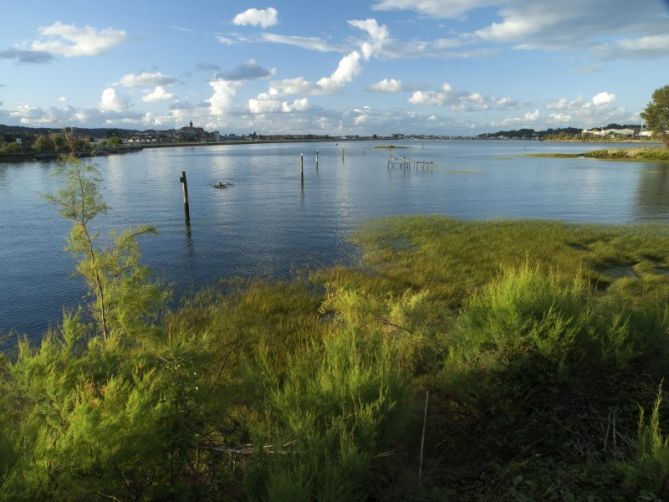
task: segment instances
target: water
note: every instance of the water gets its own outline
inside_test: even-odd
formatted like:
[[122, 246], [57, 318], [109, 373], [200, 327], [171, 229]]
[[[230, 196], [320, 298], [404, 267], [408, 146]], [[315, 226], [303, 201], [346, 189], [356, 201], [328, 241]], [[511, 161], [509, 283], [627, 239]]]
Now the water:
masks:
[[[413, 148], [394, 150], [394, 154], [437, 163], [430, 170], [387, 170], [388, 150], [375, 149], [372, 143], [346, 143], [345, 163], [341, 157], [343, 143], [254, 145], [152, 149], [133, 154], [94, 159], [104, 176], [103, 195], [112, 210], [96, 222], [101, 232], [143, 223], [155, 226], [159, 234], [142, 239], [143, 261], [174, 286], [178, 295], [232, 276], [285, 276], [300, 268], [344, 262], [355, 256], [355, 249], [347, 242], [351, 231], [366, 219], [399, 214], [438, 214], [467, 219], [513, 218], [541, 218], [602, 223], [669, 222], [669, 165], [574, 159], [527, 158], [521, 155], [534, 152], [579, 152], [603, 145], [512, 142], [439, 141], [399, 143]], [[63, 248], [71, 224], [58, 216], [56, 208], [44, 200], [43, 194], [57, 190], [52, 163], [0, 164], [0, 333], [15, 331], [36, 337], [61, 317], [63, 306], [74, 306], [85, 292], [81, 279], [73, 275], [74, 263]], [[179, 175], [184, 169], [188, 175], [192, 223], [190, 234], [184, 226]], [[299, 154], [305, 152], [304, 187], [300, 182]], [[212, 188], [219, 181], [235, 183], [224, 191]], [[315, 169], [315, 149], [320, 149], [320, 170]]]

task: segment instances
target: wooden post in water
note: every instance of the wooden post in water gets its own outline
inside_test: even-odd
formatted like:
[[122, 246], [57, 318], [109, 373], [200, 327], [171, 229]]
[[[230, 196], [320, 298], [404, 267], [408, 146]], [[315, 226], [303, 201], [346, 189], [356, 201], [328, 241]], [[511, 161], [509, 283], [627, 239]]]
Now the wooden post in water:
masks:
[[189, 202], [188, 189], [187, 183], [186, 172], [182, 170], [182, 174], [180, 178], [180, 181], [182, 185], [183, 198], [184, 210], [186, 224], [190, 224]]
[[301, 164], [301, 185], [303, 188], [304, 184], [304, 155], [302, 152], [300, 156]]
[[319, 166], [319, 149], [317, 149], [316, 154], [316, 170], [318, 170]]
[[342, 154], [342, 162], [346, 161], [345, 160], [345, 147], [343, 147]]

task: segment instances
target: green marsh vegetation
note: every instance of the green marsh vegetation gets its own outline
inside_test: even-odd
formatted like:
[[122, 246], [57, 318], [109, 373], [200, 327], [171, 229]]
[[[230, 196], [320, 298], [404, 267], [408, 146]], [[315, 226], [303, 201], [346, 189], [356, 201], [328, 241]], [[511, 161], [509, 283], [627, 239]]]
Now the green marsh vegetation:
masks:
[[669, 162], [669, 148], [663, 148], [631, 148], [609, 149], [602, 149], [581, 153], [545, 153], [527, 154], [528, 157], [549, 158], [589, 158], [603, 160], [616, 160], [629, 161], [652, 162]]
[[[71, 158], [64, 168], [65, 186], [52, 198], [74, 225], [68, 242], [91, 293], [37, 344], [22, 340], [15, 351], [0, 357], [0, 500], [480, 500], [661, 499], [669, 496], [669, 447], [666, 396], [662, 382], [669, 374], [669, 231], [664, 227], [606, 227], [535, 221], [465, 222], [438, 217], [403, 217], [368, 223], [354, 237], [364, 254], [358, 266], [328, 268], [281, 282], [239, 281], [226, 295], [210, 289], [184, 301], [177, 309], [168, 309], [169, 290], [141, 266], [137, 240], [153, 230], [145, 226], [102, 238], [95, 231], [95, 217], [106, 210], [95, 169]], [[422, 480], [418, 473], [425, 392], [429, 392]]]

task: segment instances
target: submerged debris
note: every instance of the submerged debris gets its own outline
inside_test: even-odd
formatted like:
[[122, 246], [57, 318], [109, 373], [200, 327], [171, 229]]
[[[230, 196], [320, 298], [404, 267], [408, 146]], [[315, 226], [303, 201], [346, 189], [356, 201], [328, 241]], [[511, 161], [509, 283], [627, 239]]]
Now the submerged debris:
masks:
[[223, 182], [219, 182], [218, 184], [214, 184], [214, 188], [219, 189], [226, 189], [231, 187], [235, 185], [234, 184], [230, 182], [227, 183]]

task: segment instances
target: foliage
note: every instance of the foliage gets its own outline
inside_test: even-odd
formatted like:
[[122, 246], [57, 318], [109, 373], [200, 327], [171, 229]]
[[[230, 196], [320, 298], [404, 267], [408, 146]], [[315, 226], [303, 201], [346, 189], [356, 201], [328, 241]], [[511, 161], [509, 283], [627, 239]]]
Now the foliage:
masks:
[[[91, 293], [88, 303], [70, 313], [36, 345], [21, 340], [14, 354], [0, 355], [0, 500], [163, 500], [623, 500], [666, 496], [668, 442], [657, 384], [669, 375], [669, 275], [669, 235], [665, 228], [588, 226], [549, 222], [464, 222], [435, 217], [394, 218], [368, 224], [355, 236], [364, 253], [361, 266], [322, 270], [284, 282], [237, 281], [194, 295], [177, 308], [167, 309], [167, 293], [140, 264], [136, 238], [148, 229], [124, 230], [105, 240], [94, 232], [95, 218], [106, 211], [97, 170], [72, 158], [63, 168], [65, 184], [53, 199], [74, 225], [69, 244]], [[417, 481], [425, 391], [430, 390], [422, 484]], [[637, 412], [655, 402], [649, 421]]]
[[22, 152], [22, 148], [20, 144], [18, 144], [15, 142], [11, 142], [9, 143], [5, 143], [2, 149], [1, 153], [8, 154], [17, 154]]
[[74, 222], [67, 249], [78, 258], [77, 270], [86, 280], [94, 297], [92, 309], [104, 336], [108, 337], [114, 329], [130, 335], [134, 329], [154, 320], [163, 302], [163, 296], [158, 287], [148, 281], [149, 270], [138, 264], [139, 252], [135, 238], [155, 231], [150, 227], [139, 227], [118, 233], [111, 233], [111, 244], [100, 248], [98, 235], [92, 229], [90, 223], [97, 216], [108, 210], [99, 192], [100, 176], [95, 166], [82, 164], [77, 158], [70, 157], [63, 164], [61, 171], [66, 180], [66, 184], [51, 200], [60, 206], [62, 215]]
[[656, 89], [653, 93], [651, 102], [649, 102], [641, 116], [655, 135], [663, 139], [669, 147], [669, 134], [666, 133], [669, 131], [669, 85]]
[[662, 403], [662, 385], [660, 385], [650, 418], [646, 423], [644, 408], [640, 408], [638, 436], [636, 442], [636, 455], [629, 464], [625, 466], [628, 482], [634, 487], [640, 489], [641, 494], [649, 498], [648, 496], [662, 500], [669, 496], [669, 436], [662, 435], [660, 423], [660, 407]]
[[55, 151], [55, 146], [50, 136], [46, 135], [39, 135], [35, 140], [32, 146], [33, 149], [38, 152], [43, 153], [51, 152]]

